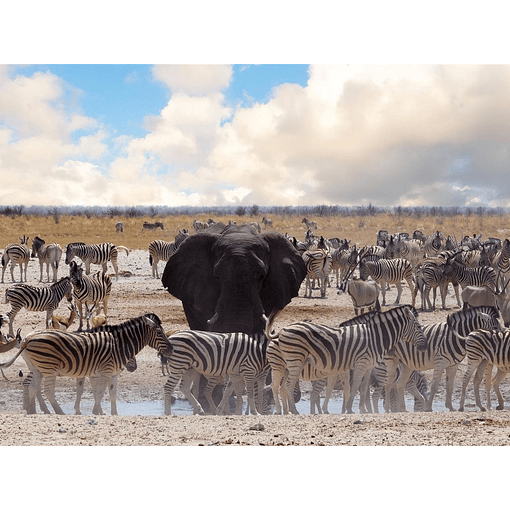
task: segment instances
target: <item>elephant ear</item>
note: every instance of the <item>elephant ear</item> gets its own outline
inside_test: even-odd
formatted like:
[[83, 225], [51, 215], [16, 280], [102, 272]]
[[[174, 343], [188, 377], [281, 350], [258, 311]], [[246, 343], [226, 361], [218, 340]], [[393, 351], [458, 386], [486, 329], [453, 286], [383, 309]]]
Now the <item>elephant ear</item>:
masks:
[[301, 256], [289, 241], [283, 235], [276, 233], [265, 233], [262, 236], [270, 246], [269, 260], [269, 270], [263, 284], [260, 295], [266, 316], [274, 310], [280, 310], [290, 303], [291, 299], [297, 296], [302, 282], [306, 275], [306, 266]]
[[182, 301], [185, 309], [193, 309], [197, 316], [203, 317], [204, 321], [210, 318], [214, 313], [215, 306], [220, 294], [219, 283], [213, 275], [213, 262], [211, 256], [211, 249], [218, 236], [217, 234], [199, 233], [185, 239], [174, 254], [168, 259], [162, 278], [162, 283], [169, 293]]

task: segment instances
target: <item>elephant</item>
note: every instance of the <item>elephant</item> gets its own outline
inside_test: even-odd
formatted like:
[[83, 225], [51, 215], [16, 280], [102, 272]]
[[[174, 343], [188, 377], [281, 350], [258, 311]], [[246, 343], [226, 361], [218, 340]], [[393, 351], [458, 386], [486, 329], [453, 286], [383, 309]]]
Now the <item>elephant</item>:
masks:
[[264, 332], [267, 318], [271, 312], [283, 309], [298, 293], [300, 286], [306, 275], [306, 268], [302, 258], [292, 244], [281, 233], [271, 232], [260, 234], [251, 224], [237, 225], [233, 224], [225, 225], [220, 222], [203, 231], [185, 239], [166, 264], [162, 278], [162, 283], [169, 293], [182, 301], [183, 307], [190, 329], [219, 332], [243, 332], [249, 334], [259, 334]]

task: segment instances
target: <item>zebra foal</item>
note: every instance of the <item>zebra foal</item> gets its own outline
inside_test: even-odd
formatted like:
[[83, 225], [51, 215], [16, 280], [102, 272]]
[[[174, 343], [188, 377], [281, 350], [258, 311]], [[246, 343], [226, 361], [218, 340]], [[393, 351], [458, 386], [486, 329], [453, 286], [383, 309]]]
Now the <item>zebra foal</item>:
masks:
[[23, 275], [25, 276], [24, 281], [27, 282], [27, 269], [30, 258], [30, 250], [27, 245], [30, 238], [24, 235], [23, 237], [19, 237], [20, 243], [12, 243], [7, 245], [2, 256], [1, 262], [2, 264], [2, 278], [1, 283], [4, 283], [4, 275], [7, 264], [11, 261], [11, 267], [10, 269], [12, 282], [15, 282], [14, 275], [14, 269], [17, 264], [20, 268], [20, 282], [23, 283]]
[[[167, 365], [170, 374], [164, 386], [165, 414], [171, 415], [171, 397], [176, 386], [182, 377], [181, 390], [193, 406], [195, 414], [204, 414], [204, 410], [191, 391], [190, 387], [191, 379], [186, 372], [192, 369], [208, 378], [215, 379], [236, 376], [242, 377], [248, 396], [248, 406], [252, 414], [259, 414], [262, 407], [262, 396], [259, 391], [259, 381], [263, 381], [269, 369], [266, 355], [267, 339], [265, 335], [250, 336], [243, 333], [219, 333], [189, 330], [175, 333], [169, 338], [172, 348], [172, 354], [168, 356]], [[223, 407], [224, 403], [223, 398], [219, 408]]]
[[152, 347], [165, 356], [170, 356], [172, 348], [163, 330], [159, 317], [154, 314], [148, 314], [129, 320], [114, 326], [102, 326], [89, 332], [81, 333], [71, 333], [57, 330], [37, 331], [30, 334], [25, 338], [18, 353], [10, 360], [0, 366], [0, 368], [9, 367], [22, 353], [29, 369], [33, 375], [28, 387], [27, 406], [27, 414], [36, 413], [35, 399], [44, 377], [44, 393], [57, 414], [64, 414], [55, 397], [55, 389], [56, 377], [63, 376], [78, 379], [86, 377], [96, 377], [93, 387], [95, 404], [92, 413], [101, 414], [101, 401], [110, 378], [119, 374], [128, 361], [146, 346]]
[[[309, 363], [328, 378], [325, 401], [322, 407], [326, 409], [338, 376], [353, 370], [352, 387], [347, 376], [344, 385], [345, 405], [347, 413], [352, 413], [353, 400], [367, 372], [376, 366], [382, 357], [403, 341], [413, 343], [421, 350], [426, 350], [426, 340], [414, 309], [407, 304], [384, 312], [370, 312], [359, 317], [365, 322], [337, 328], [305, 322], [301, 322], [284, 328], [276, 335], [270, 334], [271, 339], [278, 338], [280, 352], [288, 372], [286, 395], [293, 394], [294, 388], [305, 365]], [[274, 377], [273, 382], [275, 395], [281, 381]], [[292, 413], [297, 414], [295, 404], [287, 398]], [[266, 329], [266, 335], [270, 330], [270, 320]]]
[[58, 269], [63, 251], [59, 244], [53, 243], [46, 245], [44, 240], [37, 236], [32, 240], [32, 251], [31, 256], [39, 258], [40, 270], [40, 283], [43, 279], [43, 267], [46, 263], [47, 275], [47, 281], [50, 281], [49, 271], [51, 266], [53, 273], [53, 282], [57, 282]]
[[5, 302], [11, 304], [11, 310], [6, 314], [9, 318], [9, 334], [14, 337], [13, 326], [14, 318], [21, 309], [25, 308], [30, 311], [41, 312], [46, 311], [46, 328], [51, 327], [52, 322], [51, 320], [53, 313], [58, 307], [60, 302], [65, 296], [70, 303], [72, 296], [72, 289], [69, 277], [65, 277], [48, 287], [37, 287], [26, 284], [18, 284], [7, 289], [5, 293]]
[[112, 243], [90, 244], [79, 242], [67, 244], [65, 263], [69, 265], [75, 256], [81, 259], [85, 265], [85, 271], [87, 275], [90, 274], [90, 268], [91, 264], [101, 265], [104, 273], [107, 271], [107, 262], [110, 261], [114, 269], [117, 281], [118, 279], [118, 268], [117, 264], [118, 252], [119, 249], [124, 251], [129, 257], [129, 249], [123, 246], [116, 246]]
[[[70, 262], [70, 279], [73, 289], [72, 294], [75, 301], [75, 305], [80, 321], [78, 331], [81, 331], [83, 327], [83, 307], [84, 303], [89, 312], [88, 304], [91, 304], [93, 308], [99, 309], [100, 303], [106, 318], [108, 311], [108, 301], [111, 293], [112, 285], [112, 281], [110, 276], [103, 272], [98, 272], [90, 276], [83, 274], [83, 268], [74, 261]], [[90, 318], [91, 314], [87, 313], [87, 328], [90, 328]]]

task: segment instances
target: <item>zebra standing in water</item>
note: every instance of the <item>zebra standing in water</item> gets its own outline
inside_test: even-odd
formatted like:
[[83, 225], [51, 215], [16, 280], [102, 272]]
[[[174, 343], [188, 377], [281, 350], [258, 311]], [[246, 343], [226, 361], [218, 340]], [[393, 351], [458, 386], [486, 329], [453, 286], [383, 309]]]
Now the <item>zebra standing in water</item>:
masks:
[[414, 287], [412, 279], [412, 267], [409, 261], [405, 259], [381, 259], [377, 261], [366, 261], [361, 257], [359, 268], [361, 280], [366, 280], [369, 276], [378, 283], [381, 289], [381, 293], [383, 298], [382, 305], [386, 305], [386, 284], [392, 284], [396, 285], [398, 293], [394, 304], [399, 305], [402, 289], [401, 280], [405, 279], [411, 291], [412, 301], [412, 306], [415, 307], [415, 298]]
[[466, 355], [466, 346], [463, 337], [475, 329], [502, 329], [499, 319], [500, 315], [497, 309], [493, 307], [477, 307], [449, 314], [447, 321], [431, 324], [423, 327], [423, 331], [427, 340], [427, 350], [420, 352], [409, 344], [398, 344], [392, 353], [386, 355], [385, 360], [388, 370], [388, 378], [392, 380], [389, 388], [393, 387], [394, 374], [399, 363], [402, 363], [400, 376], [396, 384], [398, 403], [397, 411], [405, 411], [405, 404], [403, 394], [403, 389], [412, 370], [422, 371], [434, 370], [430, 391], [425, 410], [432, 411], [433, 401], [441, 380], [443, 371], [446, 371], [446, 406], [450, 411], [454, 411], [452, 400], [454, 381], [458, 366]]
[[[168, 358], [167, 364], [170, 375], [164, 387], [165, 405], [165, 415], [171, 415], [171, 397], [176, 386], [182, 377], [181, 390], [193, 406], [195, 414], [204, 414], [203, 408], [192, 393], [190, 388], [191, 378], [185, 377], [185, 372], [192, 368], [207, 378], [215, 378], [229, 376], [241, 376], [244, 381], [248, 396], [248, 405], [252, 414], [258, 414], [262, 408], [262, 396], [259, 390], [259, 382], [264, 380], [269, 369], [266, 355], [267, 339], [265, 335], [258, 335], [250, 336], [244, 333], [221, 333], [188, 330], [175, 333], [171, 336], [172, 354]], [[225, 403], [221, 401], [220, 408]]]
[[67, 244], [66, 251], [66, 256], [65, 263], [69, 265], [75, 256], [79, 257], [85, 264], [85, 271], [87, 275], [90, 274], [90, 264], [96, 264], [101, 265], [105, 274], [107, 270], [107, 262], [111, 261], [118, 281], [118, 268], [117, 264], [118, 250], [124, 250], [127, 255], [129, 255], [129, 249], [123, 246], [116, 246], [112, 243], [92, 244], [87, 244], [80, 242]]
[[[344, 393], [346, 412], [352, 413], [353, 400], [367, 372], [376, 366], [380, 359], [403, 341], [415, 344], [419, 350], [426, 350], [426, 340], [414, 309], [407, 304], [384, 312], [370, 312], [365, 315], [365, 323], [336, 328], [306, 322], [302, 322], [285, 327], [276, 335], [270, 334], [270, 320], [266, 326], [266, 334], [272, 339], [278, 338], [280, 352], [288, 372], [287, 384], [285, 389], [287, 395], [293, 394], [294, 388], [304, 367], [308, 363], [327, 376], [328, 380], [324, 405], [326, 409], [337, 378], [353, 370], [352, 387], [347, 376], [344, 384]], [[281, 380], [273, 375], [273, 392], [278, 391]], [[294, 402], [287, 398], [291, 412], [297, 414]]]
[[[78, 331], [82, 331], [83, 325], [83, 305], [92, 304], [97, 312], [100, 302], [105, 316], [106, 318], [108, 311], [107, 307], [112, 287], [112, 281], [110, 276], [103, 272], [98, 272], [90, 276], [83, 274], [83, 268], [74, 261], [70, 262], [70, 278], [73, 288], [73, 295], [77, 311], [80, 321]], [[89, 328], [89, 316], [87, 313], [87, 328]]]
[[23, 237], [19, 237], [20, 243], [13, 243], [7, 245], [2, 256], [2, 278], [1, 283], [4, 283], [4, 275], [7, 264], [11, 261], [11, 270], [10, 268], [12, 282], [15, 282], [14, 275], [14, 268], [18, 263], [20, 267], [20, 282], [23, 283], [23, 273], [25, 278], [24, 281], [27, 282], [27, 273], [28, 263], [30, 259], [30, 249], [27, 247], [29, 238], [23, 234]]
[[316, 247], [303, 252], [302, 257], [305, 263], [307, 271], [305, 286], [305, 296], [311, 297], [312, 293], [312, 281], [315, 277], [320, 281], [320, 287], [321, 297], [326, 297], [326, 291], [332, 260], [329, 250], [325, 243], [323, 236], [321, 236]]
[[58, 269], [63, 251], [59, 244], [53, 243], [46, 245], [44, 240], [37, 236], [32, 240], [32, 257], [38, 257], [40, 265], [40, 283], [43, 279], [43, 267], [46, 263], [48, 283], [50, 281], [49, 270], [51, 265], [53, 272], [53, 282], [57, 281]]
[[7, 289], [5, 293], [5, 302], [11, 304], [11, 310], [6, 314], [9, 318], [9, 334], [14, 337], [13, 326], [13, 322], [16, 315], [23, 307], [30, 311], [35, 311], [37, 312], [46, 311], [46, 328], [51, 327], [51, 318], [54, 312], [58, 307], [60, 302], [65, 296], [70, 303], [72, 296], [72, 289], [69, 277], [65, 277], [48, 287], [36, 287], [26, 284], [18, 284]]
[[181, 244], [189, 235], [188, 229], [180, 229], [178, 233], [175, 237], [175, 240], [171, 242], [160, 240], [155, 240], [150, 243], [148, 247], [149, 255], [149, 263], [152, 268], [152, 276], [155, 278], [159, 278], [158, 270], [157, 266], [159, 261], [168, 261], [169, 259]]
[[35, 399], [44, 377], [44, 392], [57, 414], [64, 414], [55, 397], [55, 385], [57, 375], [74, 378], [97, 377], [94, 390], [95, 404], [92, 413], [98, 415], [101, 411], [101, 401], [110, 378], [120, 373], [130, 359], [147, 346], [152, 347], [165, 356], [170, 356], [172, 349], [163, 329], [159, 317], [154, 314], [147, 314], [114, 326], [102, 326], [90, 332], [80, 333], [71, 333], [57, 330], [37, 331], [28, 335], [23, 342], [17, 354], [0, 368], [5, 368], [13, 364], [20, 354], [23, 354], [28, 367], [33, 374], [28, 390], [27, 414], [36, 413]]

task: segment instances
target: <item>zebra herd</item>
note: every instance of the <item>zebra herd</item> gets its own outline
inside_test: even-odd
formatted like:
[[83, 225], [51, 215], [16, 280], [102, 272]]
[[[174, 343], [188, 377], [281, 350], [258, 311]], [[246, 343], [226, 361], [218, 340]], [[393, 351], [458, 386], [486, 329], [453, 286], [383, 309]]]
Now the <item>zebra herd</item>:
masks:
[[[163, 388], [165, 414], [171, 414], [171, 398], [178, 384], [196, 413], [203, 414], [204, 408], [197, 398], [197, 373], [208, 380], [205, 392], [209, 412], [222, 414], [233, 390], [240, 403], [244, 389], [247, 394], [247, 413], [258, 414], [268, 412], [265, 387], [269, 373], [271, 393], [277, 413], [297, 413], [295, 395], [299, 380], [312, 383], [311, 412], [326, 412], [334, 389], [343, 390], [343, 411], [352, 414], [354, 398], [359, 394], [361, 412], [373, 412], [369, 390], [373, 388], [373, 411], [378, 412], [377, 400], [383, 396], [385, 412], [407, 411], [403, 391], [411, 391], [415, 397], [415, 408], [430, 412], [444, 371], [446, 375], [446, 407], [453, 412], [453, 384], [460, 364], [466, 358], [468, 368], [463, 378], [460, 410], [464, 409], [466, 388], [473, 376], [477, 407], [484, 409], [479, 393], [480, 381], [486, 376], [487, 407], [490, 408], [490, 388], [492, 383], [498, 399], [498, 410], [505, 406], [499, 385], [510, 369], [510, 337], [501, 324], [501, 310], [494, 306], [481, 305], [450, 312], [444, 322], [421, 325], [415, 301], [419, 291], [422, 296], [422, 308], [426, 311], [426, 293], [439, 287], [442, 292], [451, 283], [455, 288], [486, 287], [495, 293], [503, 294], [510, 277], [510, 241], [483, 243], [478, 239], [479, 247], [447, 246], [443, 235], [439, 231], [426, 238], [407, 239], [402, 233], [386, 237], [373, 246], [358, 248], [347, 241], [316, 236], [308, 229], [304, 242], [288, 239], [302, 255], [307, 268], [304, 296], [310, 296], [314, 278], [320, 282], [321, 297], [325, 298], [331, 270], [338, 270], [337, 285], [345, 284], [358, 270], [361, 281], [370, 279], [380, 287], [383, 303], [334, 327], [306, 321], [288, 325], [275, 332], [273, 328], [277, 315], [268, 317], [264, 334], [252, 336], [241, 333], [218, 333], [189, 330], [165, 333], [158, 315], [148, 314], [113, 326], [105, 325], [83, 331], [83, 304], [102, 309], [106, 316], [113, 282], [104, 269], [106, 263], [117, 257], [118, 248], [108, 242], [101, 245], [68, 244], [65, 251], [70, 274], [57, 281], [58, 263], [53, 265], [53, 283], [46, 287], [35, 287], [22, 283], [7, 289], [9, 333], [14, 338], [13, 319], [21, 308], [47, 312], [46, 325], [62, 299], [73, 300], [81, 324], [75, 333], [48, 329], [17, 338], [18, 353], [0, 368], [8, 368], [21, 354], [31, 372], [24, 385], [24, 409], [34, 414], [36, 397], [44, 412], [40, 388], [44, 381], [45, 393], [56, 413], [63, 413], [55, 397], [56, 377], [65, 376], [77, 378], [77, 414], [85, 376], [90, 378], [95, 402], [93, 414], [102, 414], [101, 402], [107, 386], [111, 387], [112, 414], [116, 414], [116, 380], [122, 369], [136, 369], [136, 355], [145, 345], [154, 348], [165, 362], [169, 376]], [[149, 244], [149, 261], [153, 278], [158, 278], [157, 262], [168, 260], [190, 233], [181, 228], [172, 244], [157, 239]], [[384, 311], [387, 284], [397, 285], [398, 293], [395, 304]], [[412, 304], [401, 304], [401, 280], [406, 280], [411, 292]], [[41, 258], [55, 261], [55, 256], [44, 256], [44, 240], [38, 240], [33, 251]], [[212, 389], [218, 385], [224, 387], [220, 402], [212, 400]], [[103, 271], [89, 276], [91, 263], [103, 266]], [[422, 373], [429, 370], [433, 371], [430, 390]], [[9, 244], [9, 261], [19, 260]], [[319, 394], [325, 389], [324, 403], [320, 405]], [[84, 262], [85, 268], [72, 259], [76, 256]], [[493, 381], [491, 376], [494, 365], [498, 371]], [[28, 246], [25, 236], [19, 246]]]

